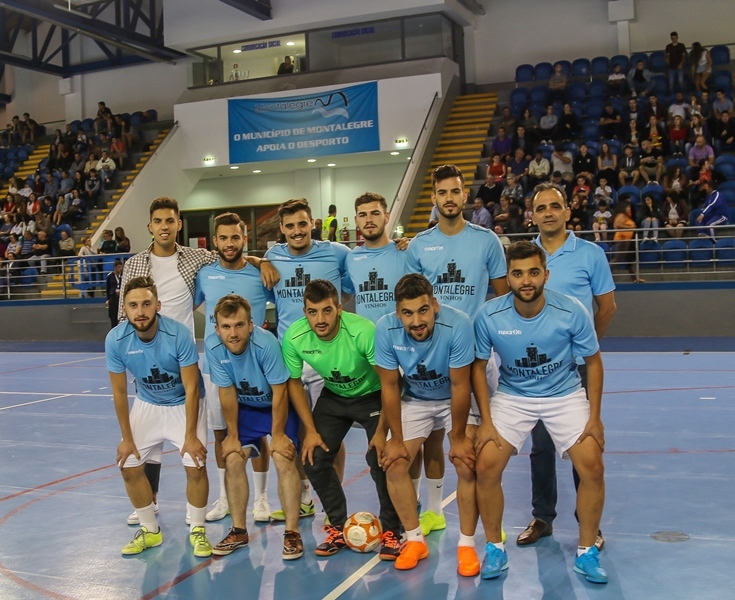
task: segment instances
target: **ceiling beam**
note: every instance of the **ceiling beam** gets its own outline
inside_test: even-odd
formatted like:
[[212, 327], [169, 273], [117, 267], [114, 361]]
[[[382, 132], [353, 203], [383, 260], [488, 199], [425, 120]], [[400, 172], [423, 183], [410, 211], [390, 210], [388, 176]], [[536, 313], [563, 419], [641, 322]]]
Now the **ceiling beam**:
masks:
[[263, 21], [272, 20], [272, 16], [270, 0], [219, 0], [222, 2], [246, 13]]

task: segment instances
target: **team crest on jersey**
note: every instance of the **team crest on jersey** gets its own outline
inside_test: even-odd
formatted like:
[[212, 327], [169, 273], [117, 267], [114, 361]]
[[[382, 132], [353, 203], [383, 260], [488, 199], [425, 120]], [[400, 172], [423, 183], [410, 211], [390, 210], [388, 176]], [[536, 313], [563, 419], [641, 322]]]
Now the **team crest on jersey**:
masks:
[[160, 390], [160, 391], [173, 388], [181, 383], [181, 377], [174, 377], [165, 372], [162, 372], [158, 367], [154, 366], [150, 370], [150, 375], [141, 379], [141, 382], [148, 388], [152, 390]]
[[261, 391], [257, 386], [252, 387], [247, 380], [243, 379], [238, 387], [238, 395], [246, 398], [251, 401], [266, 402], [270, 402], [273, 393]]
[[424, 364], [418, 364], [416, 368], [417, 373], [406, 377], [411, 380], [411, 382], [419, 387], [430, 389], [441, 386], [449, 382], [449, 377], [438, 372], [434, 369], [428, 370]]
[[359, 284], [355, 300], [357, 305], [364, 305], [369, 308], [381, 308], [393, 301], [393, 293], [385, 282], [384, 278], [380, 277], [376, 269], [374, 269], [368, 273], [368, 279], [364, 282]]
[[295, 298], [299, 299], [303, 297], [303, 291], [306, 286], [311, 280], [311, 275], [304, 272], [304, 267], [296, 267], [294, 276], [293, 276], [284, 281], [284, 288], [277, 289], [276, 292], [279, 298], [286, 299]]
[[452, 261], [447, 264], [447, 270], [438, 276], [433, 287], [434, 295], [440, 298], [443, 302], [460, 301], [467, 296], [474, 296], [476, 287], [465, 283], [465, 278], [462, 273], [462, 270], [457, 268], [456, 261]]
[[526, 348], [526, 356], [514, 359], [514, 364], [508, 366], [509, 370], [519, 376], [541, 379], [549, 375], [562, 365], [564, 361], [553, 362], [547, 354], [542, 352], [535, 346], [532, 345]]
[[336, 369], [331, 371], [331, 375], [323, 378], [343, 390], [348, 390], [356, 388], [366, 379], [364, 374], [356, 378], [342, 375], [340, 371]]

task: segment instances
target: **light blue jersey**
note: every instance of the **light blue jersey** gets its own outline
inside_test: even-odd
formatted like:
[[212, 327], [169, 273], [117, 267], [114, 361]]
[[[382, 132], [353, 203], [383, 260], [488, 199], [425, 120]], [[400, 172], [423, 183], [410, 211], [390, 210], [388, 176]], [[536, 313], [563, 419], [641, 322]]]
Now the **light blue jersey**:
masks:
[[255, 325], [248, 344], [240, 356], [229, 351], [216, 333], [207, 337], [205, 343], [205, 354], [210, 367], [210, 374], [212, 382], [219, 387], [225, 388], [234, 385], [237, 391], [239, 404], [262, 408], [272, 406], [272, 385], [284, 383], [289, 379], [289, 374], [283, 359], [279, 343], [271, 333]]
[[574, 357], [587, 357], [595, 354], [599, 348], [591, 316], [580, 302], [573, 298], [546, 288], [545, 293], [545, 306], [539, 314], [531, 319], [522, 318], [516, 310], [512, 293], [488, 301], [475, 321], [476, 356], [484, 360], [488, 359], [492, 349], [501, 357], [500, 376], [498, 390], [512, 395], [531, 398], [556, 397], [567, 395], [581, 388], [581, 380]]
[[479, 226], [468, 223], [458, 235], [448, 236], [440, 232], [439, 225], [420, 233], [412, 240], [407, 251], [407, 271], [423, 274], [432, 283], [435, 296], [441, 304], [448, 305], [461, 310], [473, 319], [478, 314], [486, 299], [489, 280], [505, 277], [507, 272], [503, 247], [495, 233]]
[[343, 288], [345, 292], [354, 294], [357, 314], [376, 322], [384, 315], [395, 311], [394, 289], [398, 281], [408, 272], [406, 268], [406, 252], [397, 249], [395, 243], [390, 242], [385, 246], [375, 249], [371, 249], [364, 246], [356, 246], [346, 258], [346, 265], [349, 283], [345, 282]]
[[303, 293], [306, 286], [312, 280], [325, 279], [334, 284], [341, 296], [342, 281], [345, 274], [345, 260], [350, 251], [345, 245], [326, 241], [313, 241], [308, 252], [302, 255], [291, 254], [286, 243], [277, 244], [267, 251], [265, 257], [269, 259], [280, 274], [280, 279], [274, 288], [275, 299], [278, 321], [277, 333], [280, 340], [291, 324], [303, 316]]
[[413, 399], [434, 401], [451, 400], [451, 384], [448, 369], [465, 367], [473, 362], [475, 353], [473, 327], [470, 318], [461, 311], [448, 306], [441, 306], [439, 312], [436, 316], [434, 331], [426, 341], [418, 342], [408, 334], [399, 318], [394, 314], [387, 314], [378, 321], [375, 336], [375, 362], [377, 366], [391, 370], [402, 368], [404, 373], [403, 386], [403, 394]]
[[190, 331], [184, 324], [158, 314], [156, 336], [149, 342], [144, 342], [138, 336], [134, 327], [127, 320], [111, 330], [106, 337], [105, 346], [107, 369], [112, 373], [123, 373], [127, 370], [135, 377], [137, 389], [136, 394], [142, 401], [158, 405], [177, 405], [185, 403], [186, 394], [181, 375], [181, 368], [196, 364], [199, 360], [195, 343]]
[[[572, 233], [568, 233], [567, 238], [563, 245], [551, 255], [546, 254], [549, 277], [546, 288], [574, 297], [582, 303], [591, 315], [594, 315], [593, 302], [593, 297], [603, 295], [616, 290], [610, 267], [604, 252], [599, 246], [576, 236]], [[539, 236], [533, 240], [537, 245], [543, 248]]]

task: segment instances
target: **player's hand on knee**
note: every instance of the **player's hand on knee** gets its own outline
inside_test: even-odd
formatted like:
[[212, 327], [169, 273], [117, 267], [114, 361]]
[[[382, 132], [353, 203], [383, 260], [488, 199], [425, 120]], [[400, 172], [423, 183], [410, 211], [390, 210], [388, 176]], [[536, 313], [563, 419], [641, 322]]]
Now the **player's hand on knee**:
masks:
[[464, 435], [458, 436], [454, 435], [450, 435], [450, 444], [449, 459], [454, 463], [459, 460], [462, 463], [468, 468], [474, 471], [475, 467], [476, 456], [471, 439]]
[[404, 443], [396, 440], [395, 438], [392, 438], [386, 442], [382, 453], [378, 455], [379, 464], [386, 472], [389, 467], [397, 461], [403, 459], [407, 461], [410, 461], [410, 456]]
[[316, 448], [318, 447], [322, 448], [325, 452], [329, 452], [329, 449], [320, 436], [316, 431], [306, 433], [305, 438], [304, 436], [302, 455], [302, 461], [305, 465], [308, 461], [309, 465], [314, 465], [313, 458], [313, 454]]
[[206, 448], [196, 436], [186, 437], [180, 453], [182, 457], [188, 453], [192, 458], [197, 468], [203, 468], [206, 463], [206, 458], [207, 452]]
[[233, 454], [238, 454], [244, 458], [244, 453], [241, 442], [237, 436], [233, 436], [227, 435], [222, 443], [222, 456], [224, 460], [228, 455]]
[[116, 457], [116, 462], [121, 469], [129, 457], [133, 454], [140, 461], [140, 456], [135, 443], [131, 440], [122, 440], [118, 446]]
[[502, 450], [502, 445], [500, 436], [491, 421], [483, 421], [478, 427], [475, 435], [474, 448], [476, 455], [479, 455], [482, 450], [487, 443], [492, 442], [497, 446], [498, 450]]
[[370, 441], [368, 447], [368, 452], [374, 448], [376, 452], [379, 464], [381, 464], [382, 457], [385, 449], [386, 443], [386, 436], [385, 432], [378, 428], [373, 436]]
[[592, 437], [600, 447], [603, 452], [605, 447], [604, 426], [600, 419], [589, 419], [583, 432], [577, 441], [578, 444], [583, 442], [588, 437]]
[[270, 445], [272, 454], [273, 453], [279, 454], [289, 461], [294, 459], [296, 451], [294, 444], [284, 433], [272, 436]]

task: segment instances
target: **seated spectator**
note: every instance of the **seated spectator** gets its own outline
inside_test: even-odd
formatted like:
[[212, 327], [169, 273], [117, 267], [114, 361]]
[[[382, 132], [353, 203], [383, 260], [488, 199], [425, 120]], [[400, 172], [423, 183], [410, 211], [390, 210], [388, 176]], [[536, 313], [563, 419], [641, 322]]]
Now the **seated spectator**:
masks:
[[[73, 177], [73, 181], [71, 190], [73, 191], [75, 189], [79, 190], [82, 196], [86, 190], [85, 185], [85, 177], [82, 171], [77, 171]], [[69, 197], [71, 197], [71, 193], [69, 193]]]
[[533, 154], [533, 144], [526, 134], [525, 128], [521, 125], [519, 125], [516, 130], [516, 134], [513, 138], [512, 142], [513, 142], [512, 148], [514, 153], [518, 151], [519, 149], [523, 151], [525, 158], [530, 161]]
[[113, 112], [106, 106], [105, 102], [100, 101], [98, 104], [98, 109], [94, 121], [94, 131], [97, 136], [102, 130], [111, 131], [113, 127]]
[[129, 118], [121, 116], [121, 137], [124, 144], [126, 148], [130, 151], [132, 150], [134, 144], [138, 139], [138, 135], [136, 131], [132, 126]]
[[501, 195], [501, 197], [507, 197], [511, 202], [521, 206], [524, 195], [524, 192], [522, 187], [517, 181], [516, 177], [512, 174], [508, 173], [506, 186]]
[[563, 111], [558, 120], [557, 125], [557, 138], [564, 142], [569, 142], [578, 134], [579, 128], [578, 120], [576, 114], [571, 110], [571, 106], [568, 102], [563, 105]]
[[131, 249], [131, 244], [129, 238], [125, 234], [123, 227], [116, 227], [114, 231], [114, 235], [117, 246], [117, 252], [122, 253], [129, 253]]
[[687, 226], [689, 215], [687, 203], [679, 193], [675, 191], [668, 191], [665, 195], [664, 203], [661, 212], [663, 224], [669, 236], [673, 238], [681, 238], [684, 231], [683, 228]]
[[113, 254], [117, 252], [117, 244], [114, 239], [112, 230], [107, 229], [102, 232], [102, 237], [98, 251], [98, 254]]
[[652, 194], [646, 194], [644, 197], [639, 209], [638, 219], [643, 232], [643, 239], [649, 239], [657, 240], [659, 229], [661, 225], [661, 216], [659, 206]]
[[510, 107], [506, 105], [502, 109], [502, 117], [498, 125], [500, 127], [504, 127], [506, 134], [510, 137], [515, 136], [518, 125], [516, 117], [511, 114]]
[[79, 256], [97, 256], [97, 250], [92, 247], [92, 241], [91, 236], [86, 236], [81, 238], [82, 246], [77, 254]]
[[491, 174], [493, 175], [496, 183], [504, 183], [507, 171], [505, 164], [501, 162], [501, 156], [498, 152], [494, 152], [492, 155], [486, 171], [486, 177]]
[[74, 178], [77, 172], [84, 173], [84, 169], [86, 161], [81, 155], [78, 151], [74, 155], [74, 159], [72, 163], [69, 168], [69, 173], [70, 177]]
[[573, 172], [575, 177], [583, 176], [589, 185], [593, 181], [597, 169], [595, 158], [589, 153], [587, 144], [583, 142], [579, 145], [579, 153], [573, 163]]
[[548, 88], [550, 100], [555, 101], [564, 102], [566, 99], [568, 81], [568, 77], [563, 72], [563, 68], [561, 63], [556, 63], [554, 66], [554, 72], [549, 80]]
[[726, 111], [720, 114], [720, 119], [716, 122], [713, 134], [713, 138], [714, 150], [718, 155], [726, 151], [731, 151], [735, 150], [735, 119], [731, 117], [730, 113]]
[[614, 235], [614, 255], [611, 261], [611, 267], [617, 264], [624, 265], [631, 275], [634, 283], [642, 283], [645, 281], [637, 277], [636, 272], [634, 245], [633, 239], [635, 235], [636, 224], [633, 218], [633, 209], [631, 203], [626, 200], [619, 202], [613, 221]]
[[609, 96], [618, 97], [624, 95], [626, 92], [626, 76], [622, 71], [622, 66], [618, 63], [613, 68], [613, 72], [608, 77], [607, 84]]
[[570, 215], [566, 225], [568, 230], [575, 232], [580, 232], [588, 230], [587, 215], [587, 211], [583, 208], [579, 195], [573, 195], [570, 205]]
[[685, 151], [687, 156], [692, 146], [696, 143], [696, 138], [701, 135], [707, 143], [711, 142], [710, 138], [709, 129], [707, 124], [700, 115], [692, 115], [691, 123], [687, 133], [687, 142], [685, 146]]
[[673, 124], [668, 131], [668, 145], [669, 153], [675, 157], [683, 157], [684, 155], [687, 135], [688, 131], [685, 126], [683, 119], [678, 115], [676, 115], [673, 120]]
[[639, 174], [645, 183], [653, 182], [657, 182], [662, 178], [664, 166], [663, 165], [663, 156], [660, 150], [653, 148], [649, 139], [643, 139], [641, 143], [640, 164]]
[[708, 124], [713, 119], [714, 115], [713, 103], [711, 102], [709, 91], [701, 91], [700, 98], [699, 111], [702, 117], [703, 122]]
[[549, 104], [547, 107], [547, 113], [540, 119], [538, 135], [541, 139], [541, 144], [552, 143], [557, 134], [557, 130], [558, 118], [554, 112], [553, 105]]
[[711, 238], [715, 241], [716, 233], [715, 227], [729, 224], [728, 221], [729, 208], [724, 196], [718, 192], [715, 188], [711, 179], [702, 183], [702, 191], [705, 195], [705, 199], [702, 211], [695, 221], [701, 226], [699, 230], [699, 235]]
[[6, 199], [3, 205], [2, 215], [11, 215], [15, 213], [15, 209], [16, 205], [15, 201], [14, 196], [9, 193], [6, 195]]
[[640, 176], [639, 172], [640, 166], [639, 158], [634, 153], [633, 146], [627, 143], [624, 147], [624, 155], [619, 164], [619, 168], [618, 179], [621, 187], [626, 185], [630, 182], [631, 185], [636, 185]]
[[4, 244], [8, 243], [13, 226], [12, 214], [6, 212], [3, 216], [3, 221], [1, 226], [0, 224], [0, 239]]
[[44, 195], [44, 191], [46, 184], [46, 180], [42, 177], [40, 173], [37, 173], [34, 178], [34, 180], [31, 191], [37, 195]]
[[637, 129], [641, 130], [645, 123], [645, 118], [644, 111], [640, 107], [635, 97], [631, 97], [628, 101], [628, 105], [625, 111], [624, 120], [626, 124], [630, 124], [630, 120], [636, 120]]
[[574, 180], [573, 164], [573, 156], [571, 152], [567, 151], [563, 151], [559, 149], [555, 149], [551, 157], [552, 167], [553, 171], [558, 171], [563, 179], [569, 184]]
[[733, 102], [725, 96], [725, 91], [719, 88], [716, 92], [716, 99], [712, 102], [713, 113], [713, 117], [716, 121], [719, 120], [722, 113], [726, 112], [730, 113], [730, 116], [735, 116], [735, 111], [733, 107]]
[[706, 81], [711, 73], [712, 65], [712, 60], [709, 51], [702, 46], [700, 42], [693, 42], [689, 55], [692, 72], [692, 80], [695, 86], [697, 92], [707, 90]]
[[578, 197], [582, 206], [585, 207], [588, 205], [592, 191], [585, 176], [581, 175], [577, 177], [577, 184], [572, 191], [572, 195]]
[[8, 146], [17, 146], [22, 143], [23, 133], [23, 127], [18, 116], [17, 115], [12, 117], [11, 123], [9, 125]]
[[673, 103], [668, 107], [668, 119], [667, 126], [671, 128], [674, 118], [677, 116], [681, 117], [682, 122], [686, 123], [689, 118], [691, 108], [689, 104], [685, 102], [684, 97], [682, 92], [678, 92]]
[[22, 130], [22, 142], [24, 145], [28, 143], [34, 144], [36, 137], [40, 133], [40, 128], [37, 122], [31, 118], [28, 112], [23, 113]]
[[26, 214], [34, 218], [41, 210], [41, 203], [38, 198], [35, 194], [31, 193], [31, 194], [26, 205]]
[[500, 204], [496, 205], [493, 216], [493, 220], [496, 228], [500, 226], [503, 233], [519, 233], [522, 229], [522, 212], [518, 205], [513, 204], [505, 193], [500, 198]]
[[690, 180], [698, 179], [698, 175], [701, 169], [700, 164], [702, 160], [706, 161], [708, 167], [714, 167], [715, 156], [712, 147], [705, 143], [705, 136], [699, 135], [696, 139], [694, 145], [690, 148], [688, 156], [689, 164], [689, 168], [687, 174]]
[[659, 102], [656, 94], [652, 93], [649, 96], [649, 104], [645, 107], [644, 116], [646, 121], [650, 121], [650, 116], [655, 116], [658, 122], [665, 122], [667, 114], [667, 109], [663, 104]]
[[571, 181], [565, 179], [560, 171], [556, 170], [552, 172], [550, 181], [554, 184], [561, 187], [569, 197], [571, 193]]
[[19, 256], [22, 248], [22, 243], [16, 233], [10, 233], [9, 238], [6, 249], [4, 255], [5, 259], [9, 259], [9, 254], [13, 254], [15, 258]]
[[72, 236], [70, 236], [66, 230], [62, 230], [60, 234], [60, 239], [58, 243], [58, 255], [68, 257], [76, 255], [76, 244]]
[[512, 140], [506, 136], [506, 132], [504, 127], [500, 126], [497, 134], [491, 143], [491, 151], [504, 157], [510, 153], [512, 148]]
[[659, 151], [663, 154], [667, 154], [667, 141], [665, 128], [661, 122], [657, 120], [655, 116], [652, 115], [649, 119], [649, 121], [644, 132], [644, 137], [650, 141], [651, 147]]
[[473, 203], [473, 212], [471, 218], [471, 223], [487, 229], [492, 229], [492, 217], [488, 210], [484, 207], [481, 199], [476, 197]]
[[539, 132], [539, 121], [531, 112], [529, 108], [525, 108], [522, 113], [522, 118], [520, 123], [523, 127], [526, 135], [533, 144], [538, 143], [540, 139]]
[[534, 222], [533, 217], [532, 196], [528, 194], [525, 199], [525, 204], [523, 212], [523, 226], [526, 233], [538, 233], [538, 226]]
[[654, 87], [654, 83], [652, 80], [652, 75], [650, 71], [644, 67], [644, 60], [639, 60], [634, 67], [629, 70], [627, 77], [628, 88], [631, 90], [631, 96], [644, 95], [648, 95]]
[[125, 164], [127, 160], [128, 155], [127, 150], [121, 138], [113, 137], [111, 141], [110, 148], [110, 156], [114, 163], [118, 165], [122, 168]]
[[608, 185], [608, 181], [604, 176], [600, 176], [598, 186], [594, 192], [594, 201], [595, 205], [599, 205], [600, 200], [603, 199], [610, 205], [612, 204], [612, 188]]
[[[480, 199], [485, 207], [489, 210], [492, 210], [499, 202], [503, 187], [495, 182], [495, 176], [488, 172], [485, 183], [479, 188], [476, 197]], [[438, 221], [438, 215], [437, 217], [437, 223]]]
[[69, 204], [69, 208], [66, 214], [65, 221], [71, 225], [76, 219], [84, 217], [87, 211], [87, 205], [77, 189], [73, 189], [72, 193], [72, 197]]
[[602, 142], [600, 149], [600, 153], [598, 157], [598, 180], [606, 179], [605, 180], [610, 183], [615, 183], [618, 179], [618, 160], [616, 155], [612, 153], [610, 146], [607, 142]]
[[595, 241], [607, 241], [607, 232], [612, 222], [612, 215], [608, 209], [608, 202], [603, 198], [597, 203], [597, 208], [593, 214], [592, 219], [592, 228], [594, 232]]
[[5, 260], [0, 266], [0, 289], [3, 289], [3, 295], [7, 297], [10, 295], [10, 288], [13, 284], [14, 280], [21, 275], [22, 271], [25, 267], [25, 263], [19, 262], [16, 253], [6, 251]]
[[109, 185], [113, 180], [115, 171], [117, 167], [115, 161], [111, 159], [107, 151], [103, 150], [102, 155], [96, 166], [97, 173], [99, 176], [103, 186]]
[[518, 182], [520, 183], [525, 193], [528, 188], [528, 181], [527, 177], [529, 168], [529, 162], [526, 160], [524, 151], [520, 148], [515, 151], [514, 156], [506, 161], [506, 169], [509, 174], [513, 174]]
[[675, 193], [677, 196], [685, 198], [688, 196], [689, 188], [689, 181], [686, 175], [682, 171], [681, 167], [674, 165], [668, 169], [663, 178], [662, 184], [665, 194], [670, 194]]
[[19, 257], [21, 259], [30, 259], [33, 255], [34, 245], [38, 239], [33, 235], [33, 233], [26, 228], [23, 234], [21, 250]]
[[40, 214], [49, 218], [50, 219], [52, 218], [55, 211], [55, 206], [51, 198], [47, 196], [48, 197], [44, 197], [43, 201], [41, 204], [41, 209]]
[[40, 230], [32, 247], [32, 259], [29, 264], [34, 267], [40, 264], [40, 274], [47, 274], [47, 259], [51, 257], [52, 249], [52, 244], [45, 231], [44, 230]]
[[72, 188], [73, 188], [74, 182], [70, 177], [68, 171], [61, 171], [61, 177], [58, 184], [58, 194], [62, 194], [65, 195], [70, 193]]
[[543, 182], [548, 181], [550, 172], [550, 163], [543, 155], [542, 151], [537, 149], [535, 153], [535, 158], [529, 163], [528, 180], [529, 189], [533, 189], [537, 185]]
[[[22, 239], [26, 230], [26, 224], [19, 214], [14, 213], [12, 218], [13, 222], [13, 226], [11, 230], [11, 233], [16, 235], [18, 239]], [[20, 251], [16, 254], [20, 255]]]
[[91, 170], [94, 169], [96, 172], [96, 167], [98, 160], [94, 152], [90, 152], [87, 157], [87, 160], [85, 164], [84, 171], [85, 176], [88, 176]]
[[711, 185], [713, 177], [712, 165], [706, 159], [700, 160], [698, 174], [690, 182], [690, 203], [692, 207], [696, 207], [709, 193], [705, 186]]
[[84, 185], [85, 189], [82, 195], [87, 205], [88, 206], [98, 208], [99, 200], [101, 193], [101, 183], [97, 175], [97, 171], [93, 169], [89, 172], [89, 176]]
[[53, 216], [52, 217], [52, 221], [54, 225], [61, 225], [66, 218], [69, 210], [70, 204], [70, 198], [64, 195], [59, 195]]
[[622, 118], [620, 114], [610, 102], [606, 102], [604, 108], [603, 113], [599, 121], [600, 132], [603, 139], [617, 139], [621, 134], [621, 130]]

